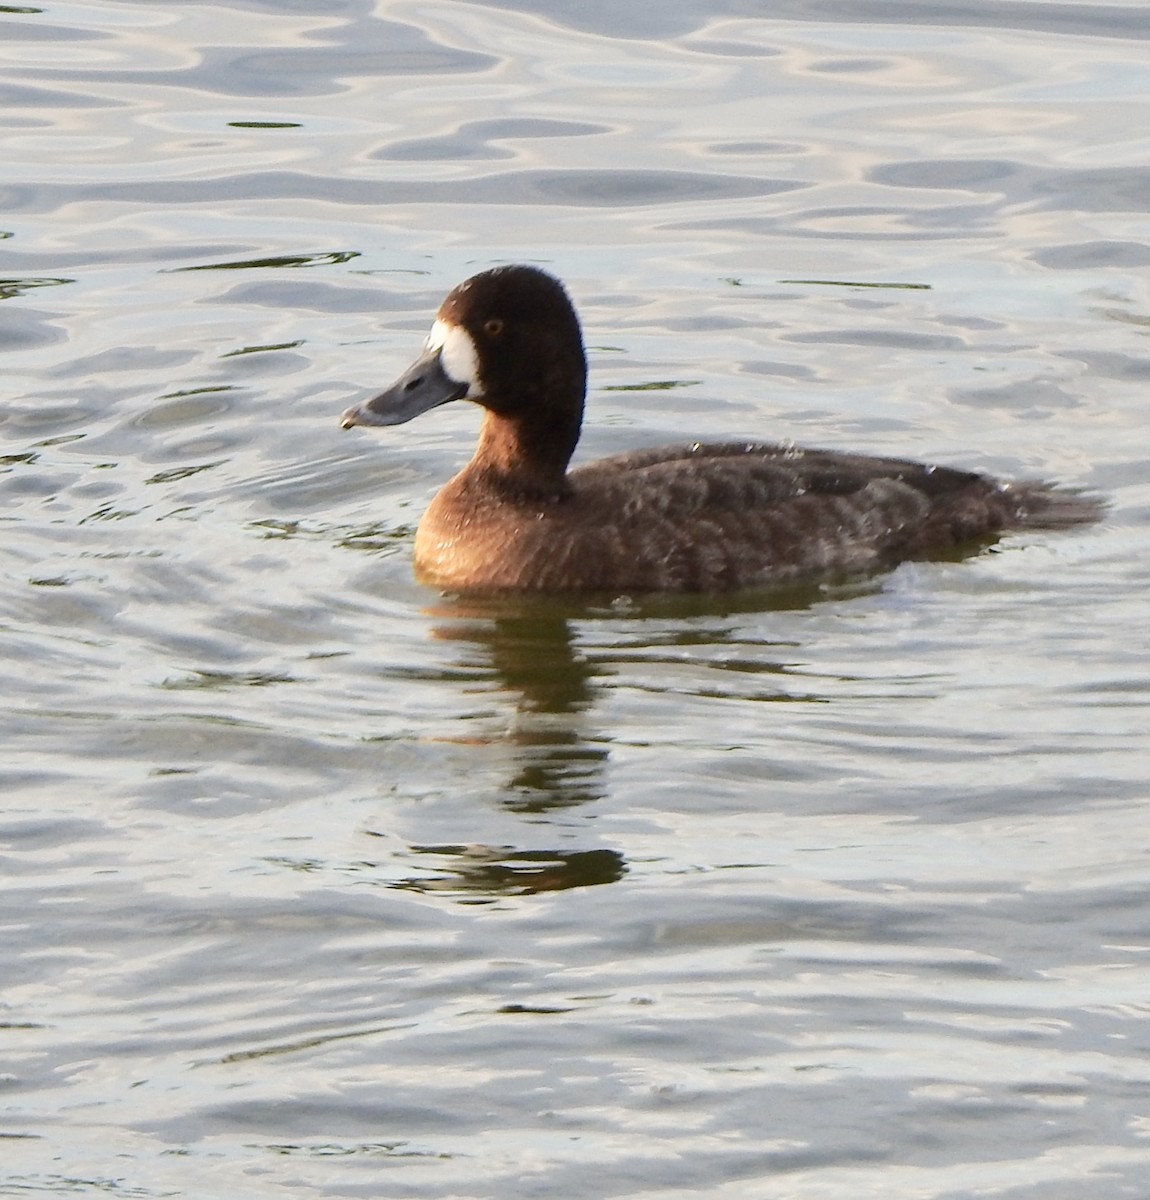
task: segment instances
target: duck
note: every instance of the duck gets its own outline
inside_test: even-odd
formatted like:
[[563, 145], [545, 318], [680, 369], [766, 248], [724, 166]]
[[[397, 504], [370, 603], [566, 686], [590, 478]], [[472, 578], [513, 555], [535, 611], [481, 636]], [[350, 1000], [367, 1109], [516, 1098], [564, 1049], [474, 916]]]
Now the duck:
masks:
[[433, 587], [453, 593], [721, 593], [855, 578], [995, 540], [1006, 531], [1063, 528], [1096, 520], [1101, 504], [1091, 496], [1039, 482], [1004, 482], [981, 473], [896, 458], [750, 441], [701, 441], [618, 454], [570, 468], [583, 424], [588, 365], [578, 316], [562, 282], [534, 265], [500, 265], [461, 282], [443, 299], [420, 354], [388, 389], [342, 413], [342, 428], [400, 425], [446, 403], [467, 399], [484, 411], [472, 460], [437, 493], [419, 522], [413, 550], [416, 578]]

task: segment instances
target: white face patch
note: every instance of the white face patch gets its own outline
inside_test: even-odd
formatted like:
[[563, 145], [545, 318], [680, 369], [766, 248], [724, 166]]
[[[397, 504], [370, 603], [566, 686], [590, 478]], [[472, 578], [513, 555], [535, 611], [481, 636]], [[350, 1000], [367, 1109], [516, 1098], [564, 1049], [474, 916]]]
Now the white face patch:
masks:
[[445, 374], [454, 382], [468, 385], [467, 398], [473, 399], [482, 396], [483, 390], [479, 374], [479, 357], [473, 340], [464, 328], [441, 320], [436, 320], [425, 343], [427, 351], [440, 351], [440, 363]]

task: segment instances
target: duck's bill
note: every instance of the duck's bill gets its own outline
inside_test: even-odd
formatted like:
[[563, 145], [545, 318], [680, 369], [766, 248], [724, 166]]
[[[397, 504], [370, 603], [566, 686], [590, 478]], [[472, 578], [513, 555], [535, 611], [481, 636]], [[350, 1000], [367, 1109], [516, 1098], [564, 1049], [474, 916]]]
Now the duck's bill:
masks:
[[468, 394], [469, 384], [452, 379], [444, 370], [440, 347], [424, 352], [386, 391], [363, 404], [349, 408], [342, 415], [341, 424], [346, 430], [356, 426], [390, 426], [404, 423], [437, 406], [463, 397]]

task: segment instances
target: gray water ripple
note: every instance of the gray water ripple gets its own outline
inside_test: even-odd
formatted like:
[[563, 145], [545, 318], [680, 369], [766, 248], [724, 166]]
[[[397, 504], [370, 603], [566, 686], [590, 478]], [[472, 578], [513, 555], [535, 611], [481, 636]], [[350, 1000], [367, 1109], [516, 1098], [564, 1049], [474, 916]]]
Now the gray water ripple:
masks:
[[775, 195], [804, 186], [793, 181], [697, 172], [645, 169], [559, 169], [507, 171], [461, 181], [335, 178], [281, 170], [233, 174], [219, 180], [137, 181], [122, 183], [88, 182], [80, 186], [55, 183], [45, 190], [30, 186], [4, 188], [5, 211], [15, 214], [50, 214], [80, 198], [129, 206], [211, 204], [226, 196], [229, 201], [258, 200], [318, 200], [354, 207], [451, 204], [600, 207], [668, 205], [698, 201]]
[[620, 16], [611, 0], [586, 0], [577, 11], [520, 0], [497, 0], [498, 7], [527, 12], [545, 11], [551, 18], [578, 29], [637, 39], [660, 39], [677, 37], [700, 30], [719, 16], [870, 26], [941, 27], [1018, 30], [1057, 35], [1142, 40], [1150, 36], [1150, 16], [1140, 7], [1127, 5], [1036, 2], [1032, 0], [968, 0], [925, 5], [914, 0], [718, 0], [689, 0], [670, 6], [631, 11]]

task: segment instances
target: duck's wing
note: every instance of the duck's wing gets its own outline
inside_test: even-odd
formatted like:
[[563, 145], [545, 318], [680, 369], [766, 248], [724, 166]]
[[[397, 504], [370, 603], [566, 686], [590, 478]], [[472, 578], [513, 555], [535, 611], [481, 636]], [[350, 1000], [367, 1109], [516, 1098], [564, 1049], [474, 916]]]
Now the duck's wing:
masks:
[[905, 490], [922, 501], [935, 519], [952, 523], [950, 528], [924, 528], [919, 540], [928, 546], [936, 536], [945, 545], [1011, 529], [1066, 527], [1094, 522], [1106, 511], [1100, 497], [1038, 481], [1007, 483], [972, 471], [903, 459], [768, 443], [728, 442], [667, 446], [603, 458], [571, 472], [572, 482], [645, 497], [644, 503], [656, 507], [704, 509], [770, 510], [802, 497], [855, 497], [858, 504], [874, 504], [874, 485], [885, 482], [900, 486], [880, 489], [888, 496]]
[[570, 473], [572, 523], [580, 529], [579, 555], [604, 563], [621, 579], [632, 569], [637, 579], [651, 579], [653, 590], [713, 590], [867, 573], [912, 558], [927, 558], [993, 539], [1007, 529], [1081, 523], [1098, 516], [1097, 501], [1036, 484], [1008, 485], [977, 473], [905, 460], [757, 443], [720, 443], [661, 448], [599, 460]]
[[900, 459], [794, 447], [786, 444], [731, 442], [669, 446], [606, 457], [571, 471], [570, 478], [574, 486], [632, 494], [654, 508], [686, 506], [691, 509], [762, 508], [779, 505], [802, 496], [848, 497], [861, 492], [876, 481], [891, 480], [933, 501], [981, 484], [998, 485], [977, 473]]

